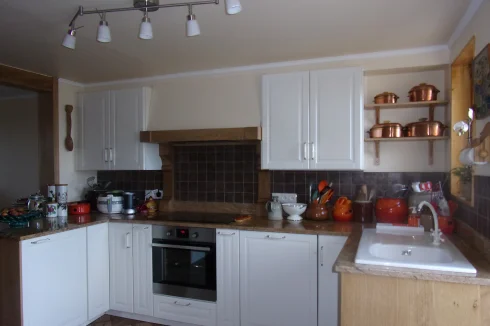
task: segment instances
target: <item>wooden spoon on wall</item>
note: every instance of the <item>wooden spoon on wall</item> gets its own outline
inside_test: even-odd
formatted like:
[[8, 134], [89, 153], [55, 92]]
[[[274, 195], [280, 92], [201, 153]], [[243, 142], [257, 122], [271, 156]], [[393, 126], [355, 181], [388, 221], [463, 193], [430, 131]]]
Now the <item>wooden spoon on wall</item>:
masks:
[[73, 151], [74, 146], [72, 137], [71, 136], [72, 122], [71, 118], [71, 114], [73, 110], [73, 106], [71, 105], [66, 105], [65, 107], [65, 111], [67, 115], [67, 135], [65, 139], [65, 146], [68, 151]]

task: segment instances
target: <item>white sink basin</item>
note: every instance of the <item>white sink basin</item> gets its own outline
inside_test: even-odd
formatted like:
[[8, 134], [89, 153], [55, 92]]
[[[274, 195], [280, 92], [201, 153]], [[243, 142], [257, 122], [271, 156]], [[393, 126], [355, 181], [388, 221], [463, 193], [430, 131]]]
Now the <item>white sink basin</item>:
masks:
[[476, 274], [476, 270], [453, 244], [444, 235], [440, 237], [445, 240], [438, 246], [432, 244], [432, 236], [429, 234], [415, 228], [402, 228], [403, 230], [399, 228], [392, 231], [384, 230], [368, 229], [364, 230], [359, 245], [354, 263], [361, 264], [379, 265], [390, 267], [398, 267], [472, 274]]

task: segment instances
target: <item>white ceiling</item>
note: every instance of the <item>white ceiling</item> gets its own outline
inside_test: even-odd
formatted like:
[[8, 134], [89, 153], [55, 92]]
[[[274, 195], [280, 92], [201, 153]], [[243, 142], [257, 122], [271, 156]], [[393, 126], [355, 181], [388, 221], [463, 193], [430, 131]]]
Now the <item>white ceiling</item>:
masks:
[[11, 87], [0, 85], [0, 99], [23, 98], [21, 97], [25, 97], [34, 96], [38, 93], [36, 92], [22, 89], [14, 87]]
[[[142, 14], [137, 11], [107, 14], [107, 19], [111, 29], [113, 42], [106, 44], [98, 43], [95, 38], [99, 18], [96, 14], [79, 17], [77, 24], [86, 26], [78, 32], [76, 50], [65, 49], [60, 45], [69, 23], [79, 4], [88, 9], [132, 6], [132, 0], [42, 0], [25, 0], [20, 1], [1, 1], [0, 6], [0, 63], [6, 64], [83, 83], [143, 77], [182, 72], [350, 54], [402, 49], [446, 44], [457, 24], [465, 12], [471, 0], [254, 0], [242, 0], [243, 11], [235, 16], [226, 15], [223, 1], [218, 5], [197, 6], [194, 10], [201, 28], [201, 35], [190, 38], [185, 36], [186, 8], [161, 9], [149, 15], [153, 23], [154, 39], [149, 41], [140, 40], [137, 36]], [[161, 4], [176, 1], [161, 0]]]

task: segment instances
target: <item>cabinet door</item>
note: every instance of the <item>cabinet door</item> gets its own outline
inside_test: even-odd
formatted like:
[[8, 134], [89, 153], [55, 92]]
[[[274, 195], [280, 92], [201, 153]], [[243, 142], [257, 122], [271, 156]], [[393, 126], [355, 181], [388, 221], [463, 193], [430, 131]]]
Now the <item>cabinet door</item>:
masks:
[[173, 321], [180, 322], [176, 325], [189, 325], [212, 326], [216, 326], [216, 304], [211, 302], [161, 295], [154, 295], [154, 317]]
[[103, 314], [109, 310], [109, 253], [108, 230], [108, 223], [99, 224], [87, 227], [87, 247], [88, 281], [88, 319], [91, 320]]
[[339, 307], [340, 289], [339, 274], [333, 272], [333, 266], [337, 258], [345, 243], [347, 238], [342, 236], [319, 236], [318, 241], [319, 252], [318, 277], [318, 306], [322, 308], [318, 310], [318, 326], [340, 326]]
[[317, 236], [309, 235], [256, 232], [240, 231], [240, 282], [241, 326], [295, 326], [299, 325], [308, 326], [317, 326]]
[[218, 229], [216, 235], [216, 254], [217, 268], [216, 273], [217, 277], [217, 326], [240, 326], [240, 320], [239, 273], [239, 231], [233, 230]]
[[38, 238], [22, 241], [21, 247], [22, 253], [22, 287], [23, 309], [23, 326], [31, 326], [47, 325], [54, 326], [77, 326], [83, 324], [87, 321], [87, 255], [86, 228], [82, 228]]
[[153, 316], [153, 294], [152, 263], [152, 232], [151, 225], [133, 225], [133, 260], [134, 282], [134, 313], [150, 316]]
[[133, 267], [132, 244], [132, 225], [124, 223], [109, 223], [109, 251], [110, 273], [110, 309], [125, 312], [133, 313]]
[[77, 170], [105, 170], [110, 168], [109, 163], [109, 107], [110, 97], [109, 92], [93, 92], [91, 93], [83, 93], [79, 94], [78, 103], [78, 138], [78, 143], [75, 147], [77, 158]]
[[363, 116], [362, 81], [362, 68], [342, 68], [310, 72], [310, 140], [311, 144], [310, 151], [310, 169], [354, 170], [363, 168], [364, 162]]
[[262, 85], [262, 169], [307, 169], [309, 163], [307, 150], [309, 139], [308, 129], [309, 87], [309, 72], [300, 72], [296, 73], [292, 73], [263, 76]]
[[144, 121], [143, 98], [143, 88], [138, 88], [134, 89], [130, 89], [111, 91], [111, 108], [110, 112], [111, 136], [111, 142], [110, 149], [112, 153], [111, 158], [111, 164], [114, 170], [136, 170], [143, 169], [142, 165], [143, 147], [139, 137], [141, 131], [145, 129]]

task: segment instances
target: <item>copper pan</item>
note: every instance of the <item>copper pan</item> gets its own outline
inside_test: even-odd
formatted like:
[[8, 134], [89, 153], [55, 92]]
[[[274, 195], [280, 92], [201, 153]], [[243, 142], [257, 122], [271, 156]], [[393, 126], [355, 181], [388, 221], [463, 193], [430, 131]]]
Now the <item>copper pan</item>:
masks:
[[435, 86], [424, 83], [422, 83], [417, 86], [413, 87], [409, 92], [409, 98], [410, 102], [429, 101], [436, 101], [437, 99], [437, 94], [440, 92]]
[[405, 137], [438, 137], [443, 136], [444, 132], [448, 127], [441, 122], [437, 121], [428, 121], [424, 118], [419, 120], [419, 122], [410, 123], [406, 125], [405, 130]]

